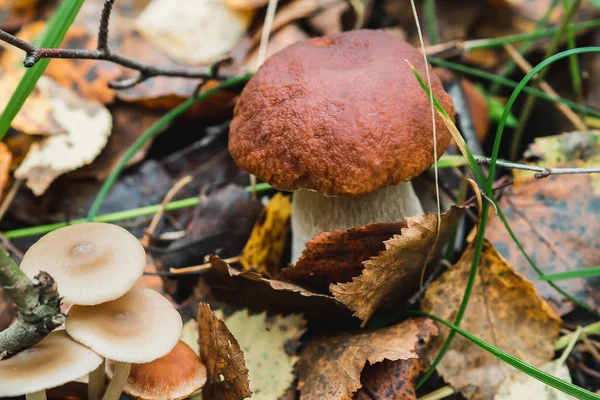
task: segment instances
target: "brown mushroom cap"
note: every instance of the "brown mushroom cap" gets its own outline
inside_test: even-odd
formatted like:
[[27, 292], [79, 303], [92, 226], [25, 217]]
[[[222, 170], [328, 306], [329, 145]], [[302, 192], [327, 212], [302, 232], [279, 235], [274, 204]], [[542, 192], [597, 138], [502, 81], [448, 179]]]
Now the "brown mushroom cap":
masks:
[[136, 237], [123, 228], [116, 225], [105, 223], [83, 223], [62, 228], [49, 233], [44, 236], [27, 251], [21, 264], [21, 268], [31, 279], [41, 271], [47, 272], [55, 279], [59, 292], [68, 303], [88, 305], [94, 305], [119, 298], [131, 288], [143, 273], [146, 262], [145, 250]]
[[89, 347], [104, 357], [114, 360], [127, 363], [144, 363], [153, 361], [169, 353], [178, 342], [182, 328], [182, 320], [180, 315], [168, 300], [158, 293], [149, 289], [133, 289], [125, 295], [112, 301], [93, 306], [74, 305], [69, 310], [66, 325], [67, 332], [77, 341]]
[[102, 357], [86, 347], [75, 341], [62, 329], [52, 332], [37, 344], [7, 359], [0, 361], [0, 397], [18, 396], [57, 387], [86, 375], [97, 368], [102, 362]]
[[[130, 372], [124, 391], [127, 395], [144, 400], [174, 400], [186, 398], [203, 387], [207, 380], [206, 369], [195, 352], [186, 344], [180, 341], [169, 354], [152, 362], [141, 364], [132, 364]], [[107, 374], [111, 379], [115, 366], [115, 362], [110, 360], [107, 363]]]
[[[360, 30], [330, 35], [296, 43], [269, 58], [245, 87], [236, 106], [230, 129], [229, 150], [238, 165], [280, 190], [313, 189], [324, 195], [362, 196], [376, 191], [380, 188], [415, 178], [433, 164], [433, 133], [430, 102], [405, 60], [410, 61], [424, 78], [426, 73], [422, 54], [410, 45], [381, 31]], [[431, 73], [433, 92], [449, 114], [454, 115], [452, 102], [437, 76]], [[436, 117], [438, 157], [442, 155], [452, 137], [440, 117]]]

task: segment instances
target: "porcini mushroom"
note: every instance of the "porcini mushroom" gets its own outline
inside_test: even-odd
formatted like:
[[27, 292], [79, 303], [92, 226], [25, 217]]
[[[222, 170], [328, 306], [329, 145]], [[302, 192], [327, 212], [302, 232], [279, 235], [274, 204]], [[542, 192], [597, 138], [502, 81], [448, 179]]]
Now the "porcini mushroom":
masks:
[[138, 239], [126, 230], [116, 225], [105, 223], [85, 223], [68, 226], [51, 232], [44, 236], [27, 251], [21, 264], [21, 268], [31, 279], [41, 271], [49, 273], [56, 281], [59, 292], [66, 302], [81, 305], [94, 305], [113, 300], [122, 296], [133, 287], [138, 278], [142, 276], [146, 263], [145, 251]]
[[[330, 35], [296, 43], [270, 57], [247, 84], [238, 101], [230, 127], [229, 150], [237, 165], [280, 190], [294, 191], [292, 214], [292, 262], [298, 259], [307, 241], [320, 232], [338, 228], [348, 228], [372, 222], [397, 221], [424, 212], [409, 181], [429, 168], [434, 161], [434, 144], [430, 100], [419, 84], [405, 60], [410, 61], [422, 76], [426, 73], [422, 54], [406, 42], [388, 35], [382, 31], [359, 30]], [[439, 79], [431, 73], [433, 92], [449, 114], [453, 116], [453, 106]], [[437, 116], [437, 157], [442, 155], [452, 137], [441, 119]]]
[[57, 387], [86, 375], [97, 368], [102, 363], [102, 357], [86, 347], [75, 341], [63, 330], [57, 330], [52, 332], [37, 344], [7, 359], [0, 361], [0, 397], [7, 397], [25, 395], [28, 400], [46, 400], [46, 390]]
[[[140, 364], [132, 364], [129, 376], [123, 391], [131, 397], [144, 400], [175, 400], [187, 398], [203, 387], [207, 380], [206, 369], [195, 352], [184, 342], [179, 341], [170, 353], [165, 356], [148, 363]], [[115, 369], [115, 362], [109, 361], [107, 365], [107, 374], [111, 379]]]
[[178, 343], [182, 328], [182, 319], [170, 302], [158, 293], [149, 289], [133, 289], [125, 295], [115, 300], [92, 306], [73, 305], [68, 312], [66, 330], [75, 340], [87, 346], [105, 358], [116, 361], [113, 377], [104, 395], [103, 400], [117, 400], [126, 383], [132, 363], [145, 363], [153, 361], [168, 354]]

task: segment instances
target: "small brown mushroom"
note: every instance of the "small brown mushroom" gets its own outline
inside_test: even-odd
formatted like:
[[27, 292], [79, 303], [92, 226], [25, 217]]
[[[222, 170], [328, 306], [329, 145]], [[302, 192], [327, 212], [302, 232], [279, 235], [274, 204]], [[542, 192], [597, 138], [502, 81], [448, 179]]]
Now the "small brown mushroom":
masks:
[[46, 400], [45, 390], [56, 387], [86, 375], [97, 368], [102, 363], [102, 357], [90, 349], [73, 340], [63, 329], [52, 332], [37, 344], [7, 359], [0, 361], [0, 397], [8, 397], [26, 395], [28, 400]]
[[[405, 60], [410, 61], [421, 75], [426, 75], [423, 55], [406, 42], [388, 35], [382, 31], [358, 30], [325, 36], [296, 43], [270, 57], [246, 85], [236, 106], [230, 128], [229, 149], [237, 165], [280, 190], [295, 191], [292, 212], [292, 262], [298, 259], [307, 241], [320, 232], [338, 228], [348, 228], [374, 222], [398, 221], [424, 211], [409, 181], [429, 168], [434, 161], [434, 144], [430, 100], [419, 84]], [[431, 73], [433, 93], [451, 116], [454, 112], [451, 99], [444, 90], [438, 77]], [[440, 117], [436, 117], [437, 143], [437, 157], [441, 156], [452, 138]]]
[[[144, 400], [177, 400], [189, 397], [203, 387], [207, 379], [206, 369], [195, 352], [184, 342], [179, 341], [170, 353], [149, 363], [137, 364], [132, 364], [129, 376], [123, 391], [131, 397]], [[107, 366], [107, 375], [112, 378], [116, 365], [115, 361], [108, 361]]]
[[87, 346], [105, 358], [116, 361], [113, 378], [103, 397], [104, 400], [117, 400], [126, 383], [132, 363], [145, 363], [153, 361], [168, 354], [178, 342], [182, 328], [182, 319], [170, 302], [158, 293], [149, 289], [133, 289], [116, 300], [93, 306], [73, 305], [69, 311], [66, 326], [67, 332], [77, 341]]

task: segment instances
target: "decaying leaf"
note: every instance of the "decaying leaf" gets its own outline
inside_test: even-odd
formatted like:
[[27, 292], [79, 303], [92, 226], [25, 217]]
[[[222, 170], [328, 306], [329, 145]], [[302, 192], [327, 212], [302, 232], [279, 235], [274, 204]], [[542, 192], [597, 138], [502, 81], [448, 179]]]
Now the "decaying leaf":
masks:
[[250, 397], [252, 393], [249, 387], [248, 372], [244, 360], [244, 354], [235, 338], [228, 329], [223, 321], [212, 312], [208, 304], [200, 303], [198, 311], [198, 320], [200, 355], [201, 359], [207, 370], [207, 382], [203, 389], [203, 399], [208, 400], [214, 399], [223, 400], [239, 400]]
[[299, 340], [305, 331], [306, 320], [299, 314], [285, 316], [280, 315], [268, 316], [264, 313], [253, 315], [249, 314], [247, 310], [241, 310], [225, 317], [219, 309], [215, 314], [224, 321], [228, 329], [236, 338], [243, 352], [246, 365], [249, 371], [250, 387], [253, 394], [251, 399], [264, 400], [269, 400], [281, 398], [294, 381], [294, 366], [298, 359], [296, 351], [300, 344]]
[[335, 317], [335, 324], [339, 326], [351, 319], [351, 314], [347, 308], [333, 297], [312, 292], [294, 284], [271, 279], [265, 279], [261, 275], [251, 271], [241, 272], [231, 267], [220, 258], [211, 255], [209, 260], [212, 266], [210, 275], [204, 278], [215, 284], [210, 285], [214, 295], [230, 304], [238, 304], [255, 311], [268, 311], [278, 313], [302, 313], [314, 319], [328, 323]]
[[364, 268], [363, 263], [385, 250], [385, 241], [397, 234], [401, 234], [401, 229], [408, 227], [404, 221], [395, 223], [373, 223], [358, 227], [345, 230], [341, 229], [321, 233], [313, 238], [306, 244], [306, 248], [294, 266], [283, 269], [277, 278], [283, 280], [293, 282], [309, 288], [313, 288], [322, 293], [327, 293], [330, 284], [350, 281], [355, 277], [359, 276]]
[[232, 49], [248, 28], [254, 13], [250, 11], [236, 11], [228, 8], [223, 1], [201, 0], [153, 0], [140, 15], [136, 21], [136, 27], [146, 38], [174, 59], [182, 63], [207, 65], [225, 55]]
[[[533, 284], [514, 272], [492, 245], [486, 241], [481, 256], [478, 272], [470, 299], [461, 327], [472, 334], [526, 362], [538, 367], [553, 358], [554, 344], [560, 330], [560, 320], [548, 304], [535, 291]], [[469, 399], [485, 400], [492, 399], [498, 387], [506, 377], [515, 371], [512, 367], [474, 344], [467, 339], [457, 335], [454, 339], [449, 350], [437, 368], [438, 373], [453, 387]], [[474, 252], [475, 245], [472, 241], [459, 261], [429, 286], [422, 302], [422, 309], [448, 321], [454, 321], [465, 290]], [[440, 335], [430, 348], [430, 359], [435, 358], [449, 333], [448, 329], [443, 327]]]
[[[493, 400], [573, 400], [577, 399], [547, 385], [540, 381], [521, 372], [516, 372], [508, 377], [500, 386]], [[571, 383], [571, 378], [569, 370], [565, 363], [560, 360], [556, 360], [545, 364], [539, 368], [540, 369], [566, 382]]]
[[393, 361], [414, 359], [418, 358], [417, 345], [419, 341], [428, 341], [431, 335], [435, 335], [437, 330], [432, 320], [421, 318], [413, 318], [394, 326], [373, 331], [369, 330], [362, 330], [315, 338], [308, 342], [297, 363], [298, 379], [298, 388], [301, 394], [300, 399], [342, 400], [351, 399], [354, 392], [361, 388], [361, 373], [367, 362], [371, 365], [387, 360]]
[[282, 258], [286, 245], [287, 234], [289, 229], [289, 219], [291, 212], [291, 203], [288, 196], [284, 196], [278, 192], [263, 209], [242, 252], [240, 261], [245, 270], [252, 270], [264, 275], [272, 277], [279, 272]]
[[57, 84], [49, 78], [43, 77], [38, 82], [38, 86], [48, 99], [53, 109], [53, 115], [56, 121], [67, 130], [67, 134], [51, 136], [41, 142], [33, 144], [23, 162], [15, 172], [15, 177], [19, 179], [27, 179], [26, 185], [38, 196], [44, 193], [54, 179], [63, 174], [90, 163], [103, 149], [112, 130], [112, 118], [110, 112], [99, 103], [82, 99], [68, 89]]
[[417, 400], [415, 387], [416, 381], [420, 374], [426, 371], [429, 366], [429, 362], [425, 354], [426, 349], [433, 337], [437, 335], [438, 331], [434, 324], [426, 324], [422, 329], [416, 348], [417, 358], [393, 361], [387, 360], [371, 365], [366, 366], [362, 373], [361, 378], [362, 388], [357, 392], [353, 398], [355, 400], [371, 400], [375, 398], [379, 400]]
[[[38, 85], [27, 99], [11, 124], [14, 129], [28, 134], [37, 135], [54, 135], [66, 132], [65, 128], [57, 122], [53, 114], [53, 108], [51, 105], [51, 101], [42, 91]], [[23, 74], [23, 70], [7, 70], [0, 75], [0, 109], [4, 109], [16, 88]]]
[[331, 285], [330, 289], [336, 299], [345, 304], [354, 311], [354, 315], [361, 319], [364, 326], [371, 316], [379, 309], [392, 302], [397, 305], [408, 299], [415, 293], [419, 291], [421, 277], [426, 278], [433, 268], [429, 268], [438, 257], [441, 250], [445, 244], [452, 227], [458, 220], [463, 211], [460, 207], [452, 207], [448, 212], [441, 215], [440, 225], [441, 229], [438, 234], [438, 218], [436, 214], [421, 215], [407, 218], [405, 228], [401, 229], [401, 233], [384, 242], [386, 250], [375, 257], [365, 262], [361, 276], [353, 278], [352, 282]]
[[[510, 225], [527, 252], [546, 274], [600, 265], [600, 226], [597, 222], [600, 217], [600, 182], [598, 174], [588, 175], [550, 176], [543, 179], [535, 179], [530, 171], [514, 171], [515, 183], [500, 200], [500, 205]], [[600, 163], [600, 131], [572, 132], [567, 134], [537, 139], [525, 154], [528, 159], [534, 160], [533, 164], [544, 167], [598, 167]], [[487, 237], [514, 269], [527, 278], [533, 280], [537, 290], [562, 315], [575, 307], [546, 282], [537, 280], [538, 275], [529, 264], [507, 232], [500, 218], [491, 218], [486, 233]], [[596, 308], [600, 307], [600, 294], [596, 288], [600, 283], [600, 278], [556, 280], [557, 285], [578, 299]]]

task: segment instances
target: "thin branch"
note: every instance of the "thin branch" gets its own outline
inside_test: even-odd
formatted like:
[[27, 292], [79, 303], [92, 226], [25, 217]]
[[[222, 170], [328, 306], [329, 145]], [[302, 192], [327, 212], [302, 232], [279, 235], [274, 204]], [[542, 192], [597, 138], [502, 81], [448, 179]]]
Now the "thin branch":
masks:
[[114, 4], [114, 0], [106, 0], [102, 11], [99, 29], [98, 43], [97, 49], [109, 53], [108, 44], [108, 34], [109, 22], [113, 4]]
[[[534, 177], [539, 179], [547, 177], [551, 175], [574, 174], [583, 174], [600, 173], [600, 168], [547, 168], [516, 163], [510, 162], [497, 161], [495, 165], [508, 169], [514, 169], [532, 171], [537, 172]], [[477, 158], [477, 164], [489, 165], [491, 162], [491, 158]]]
[[7, 293], [13, 300], [19, 311], [19, 318], [17, 323], [0, 333], [0, 361], [36, 344], [57, 327], [64, 323], [67, 317], [60, 312], [60, 297], [55, 283], [51, 276], [44, 272], [40, 272], [33, 283], [20, 269], [4, 249], [0, 247], [0, 283]]

